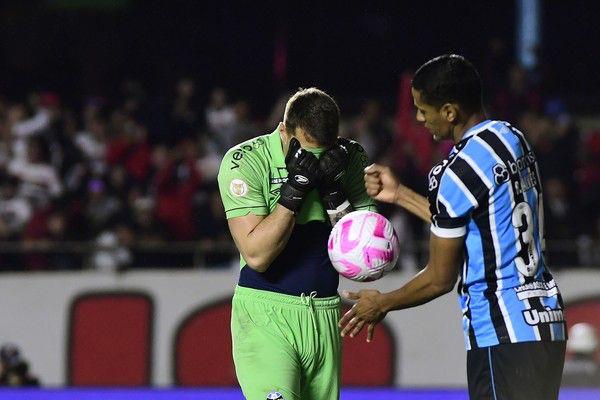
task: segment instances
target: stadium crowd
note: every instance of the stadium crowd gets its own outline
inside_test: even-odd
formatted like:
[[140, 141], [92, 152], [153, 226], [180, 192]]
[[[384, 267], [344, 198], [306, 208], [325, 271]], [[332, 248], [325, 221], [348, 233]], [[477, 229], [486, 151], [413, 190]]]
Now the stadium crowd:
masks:
[[[216, 184], [216, 176], [221, 157], [228, 148], [245, 139], [272, 131], [282, 116], [287, 95], [277, 99], [269, 116], [254, 115], [248, 101], [241, 99], [230, 100], [224, 88], [214, 88], [206, 104], [199, 104], [195, 80], [184, 78], [176, 82], [172, 96], [157, 99], [149, 95], [138, 81], [125, 81], [117, 98], [87, 97], [74, 104], [63, 102], [61, 93], [39, 92], [28, 94], [25, 99], [0, 98], [0, 271], [97, 269], [118, 271], [130, 268], [189, 267], [200, 264], [191, 251], [179, 251], [174, 242], [202, 248], [202, 264], [210, 266], [229, 266], [235, 264], [225, 219]], [[559, 96], [548, 96], [535, 76], [518, 65], [500, 65], [491, 60], [483, 71], [490, 95], [486, 100], [491, 117], [516, 122], [534, 145], [542, 170], [545, 188], [546, 236], [549, 246], [551, 266], [600, 265], [600, 253], [596, 245], [599, 235], [600, 131], [581, 131]], [[343, 119], [341, 134], [360, 141], [372, 160], [393, 166], [405, 183], [424, 194], [427, 169], [449, 149], [450, 143], [436, 144], [415, 118], [410, 91], [410, 73], [401, 76], [395, 111], [375, 99], [366, 99], [358, 110], [346, 109], [344, 98], [339, 98]], [[403, 244], [402, 265], [413, 265], [421, 259], [423, 250], [419, 244], [426, 231], [422, 223], [405, 213], [385, 209], [381, 211], [392, 219]]]

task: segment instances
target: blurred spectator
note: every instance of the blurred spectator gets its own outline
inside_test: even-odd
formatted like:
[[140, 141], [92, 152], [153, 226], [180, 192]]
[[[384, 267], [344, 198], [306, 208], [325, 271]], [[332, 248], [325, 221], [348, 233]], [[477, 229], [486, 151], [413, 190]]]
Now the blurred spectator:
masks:
[[121, 222], [117, 222], [112, 228], [103, 232], [96, 238], [95, 243], [98, 248], [91, 257], [91, 268], [104, 272], [109, 272], [122, 271], [130, 267], [133, 261], [133, 254], [131, 250], [134, 243], [135, 237], [133, 230], [127, 223]]
[[130, 207], [133, 211], [133, 226], [135, 237], [135, 244], [133, 254], [133, 267], [140, 268], [166, 268], [172, 266], [170, 254], [164, 252], [162, 246], [167, 245], [162, 228], [155, 216], [155, 209], [156, 205], [154, 199], [149, 196], [132, 196]]
[[99, 116], [95, 115], [89, 115], [85, 120], [85, 125], [84, 130], [77, 132], [75, 139], [75, 143], [89, 164], [92, 174], [97, 175], [101, 175], [106, 172], [107, 128], [107, 122]]
[[[17, 196], [19, 181], [13, 177], [4, 177], [0, 176], [0, 181], [4, 183], [0, 188], [0, 242], [6, 242], [11, 244], [15, 244], [20, 240], [22, 231], [29, 221], [33, 212], [30, 203], [25, 199]], [[0, 271], [12, 271], [22, 269], [22, 261], [21, 256], [18, 252], [6, 251], [0, 252]]]
[[[138, 80], [125, 80], [116, 96], [106, 98], [93, 95], [79, 101], [72, 93], [64, 93], [65, 102], [55, 93], [32, 93], [24, 100], [0, 99], [0, 270], [44, 270], [81, 268], [83, 258], [96, 268], [121, 270], [127, 268], [193, 266], [194, 242], [208, 248], [206, 264], [228, 265], [228, 255], [219, 249], [231, 243], [222, 208], [214, 191], [214, 184], [222, 155], [232, 144], [269, 131], [281, 121], [288, 94], [275, 100], [271, 112], [266, 115], [256, 115], [246, 99], [229, 100], [224, 89], [216, 88], [210, 93], [202, 93], [200, 83], [186, 77], [174, 83], [171, 96], [149, 95]], [[489, 101], [499, 111], [490, 113], [494, 118], [519, 116], [520, 125], [534, 145], [546, 189], [546, 233], [552, 265], [599, 265], [600, 207], [600, 133], [588, 129], [580, 131], [560, 97], [542, 98], [548, 89], [540, 86], [528, 72], [511, 62], [502, 41], [491, 40], [486, 58], [485, 80], [495, 94]], [[359, 115], [347, 114], [340, 134], [352, 136], [362, 143], [372, 160], [392, 165], [406, 184], [424, 193], [427, 172], [432, 164], [449, 150], [449, 143], [436, 144], [416, 119], [410, 90], [412, 74], [401, 75], [395, 115], [385, 114], [382, 99], [370, 99], [364, 102]], [[383, 209], [404, 237], [404, 263], [411, 264], [422, 257], [421, 241], [426, 230], [420, 220]], [[72, 240], [105, 243], [108, 247], [82, 254], [65, 254], [49, 248]], [[180, 247], [165, 248], [173, 241], [185, 241]], [[356, 104], [356, 98], [341, 98], [341, 103]], [[178, 257], [175, 249], [187, 250], [187, 254]], [[206, 105], [198, 102], [208, 95]]]
[[125, 168], [121, 166], [115, 166], [109, 170], [108, 182], [107, 183], [107, 188], [111, 195], [119, 199], [123, 203], [125, 203], [128, 196], [129, 191], [134, 185], [131, 180]]
[[523, 111], [542, 112], [542, 100], [539, 91], [535, 86], [526, 69], [522, 66], [518, 64], [514, 64], [509, 68], [508, 79], [508, 85], [504, 85], [497, 90], [493, 104], [493, 114], [495, 119], [511, 121], [517, 121]]
[[168, 139], [168, 144], [173, 145], [183, 139], [192, 137], [199, 123], [199, 117], [194, 103], [195, 91], [195, 85], [194, 81], [188, 78], [183, 78], [177, 82], [175, 96], [172, 107], [171, 114], [171, 130]]
[[[484, 82], [487, 88], [482, 92], [495, 98], [497, 92], [503, 89], [510, 64], [510, 59], [506, 45], [499, 37], [493, 37], [488, 43], [488, 50], [483, 63], [482, 74], [485, 78]], [[489, 99], [484, 99], [484, 104], [489, 104]]]
[[56, 198], [62, 193], [63, 187], [56, 169], [50, 162], [50, 152], [47, 143], [41, 138], [30, 138], [27, 156], [25, 159], [14, 158], [8, 165], [8, 173], [19, 179], [20, 183], [19, 192], [19, 196], [23, 197], [29, 200], [34, 208], [38, 208], [43, 207], [49, 203], [52, 198]]
[[113, 196], [107, 192], [106, 184], [100, 179], [91, 179], [87, 185], [87, 198], [85, 210], [85, 217], [92, 234], [96, 234], [107, 227], [106, 226], [122, 209], [122, 205], [119, 199]]
[[151, 149], [147, 141], [147, 129], [142, 125], [133, 119], [120, 112], [113, 113], [112, 124], [115, 131], [115, 136], [110, 139], [107, 148], [106, 156], [109, 164], [112, 167], [119, 165], [124, 167], [129, 177], [138, 182], [142, 183], [148, 178], [151, 162]]
[[227, 94], [223, 88], [215, 88], [211, 94], [210, 101], [205, 113], [206, 120], [209, 131], [219, 145], [221, 154], [235, 144], [235, 134], [236, 114], [234, 108], [228, 103]]
[[[548, 241], [559, 240], [567, 241], [577, 236], [578, 218], [578, 212], [572, 207], [573, 203], [569, 198], [567, 185], [560, 178], [552, 178], [546, 181], [544, 189], [545, 197], [545, 210], [544, 208], [546, 238]], [[575, 248], [558, 248], [554, 246], [550, 246], [548, 250], [550, 265], [563, 267], [577, 265], [577, 256]]]
[[29, 365], [27, 361], [22, 358], [19, 348], [13, 344], [4, 344], [0, 349], [0, 386], [10, 386], [14, 387], [29, 386], [39, 386], [40, 384], [38, 378], [32, 375], [29, 371]]
[[197, 162], [197, 167], [203, 178], [206, 182], [216, 181], [221, 160], [221, 158], [214, 142], [210, 140], [207, 136], [199, 137], [198, 145], [199, 147], [199, 158]]
[[[437, 158], [441, 158], [441, 154], [450, 150], [447, 143], [435, 143], [430, 134], [423, 125], [416, 120], [416, 110], [414, 106], [411, 91], [412, 73], [406, 72], [401, 75], [400, 79], [395, 120], [395, 132], [393, 144], [386, 155], [389, 159], [389, 163], [404, 183], [424, 195], [426, 188], [425, 184], [427, 174]], [[399, 219], [398, 223], [408, 224], [404, 226], [398, 226], [406, 235], [406, 239], [410, 242], [417, 242], [423, 238], [423, 221], [412, 215], [405, 215], [405, 218]], [[419, 246], [412, 247], [408, 246], [407, 251], [415, 251], [408, 256], [419, 260], [424, 256]]]
[[206, 187], [208, 194], [198, 206], [195, 217], [199, 237], [201, 245], [209, 249], [204, 256], [204, 265], [211, 267], [230, 267], [233, 258], [229, 250], [215, 247], [225, 242], [229, 237], [229, 231], [221, 199], [217, 185], [214, 183]]
[[81, 268], [81, 262], [79, 254], [62, 248], [54, 249], [51, 244], [75, 240], [76, 238], [73, 233], [71, 227], [75, 225], [71, 223], [68, 215], [64, 208], [51, 204], [44, 208], [36, 211], [24, 230], [22, 239], [24, 245], [28, 250], [24, 258], [25, 269], [32, 270], [72, 270]]
[[159, 160], [158, 169], [155, 179], [155, 185], [157, 197], [157, 205], [156, 214], [158, 219], [167, 229], [169, 236], [172, 240], [193, 240], [196, 235], [192, 212], [194, 195], [201, 182], [201, 177], [197, 167], [198, 150], [196, 144], [190, 140], [184, 140], [176, 148], [174, 157]]
[[405, 210], [394, 207], [392, 210], [392, 214], [389, 218], [393, 225], [399, 241], [402, 245], [402, 249], [397, 264], [397, 268], [402, 271], [407, 271], [412, 273], [416, 273], [415, 266], [420, 265], [420, 261], [416, 258], [419, 251], [417, 247], [418, 243], [414, 239], [408, 219], [409, 215]]
[[27, 143], [28, 139], [37, 135], [49, 127], [52, 120], [52, 114], [50, 110], [44, 107], [37, 108], [32, 116], [28, 118], [26, 109], [23, 104], [18, 103], [11, 106], [7, 112], [7, 120], [11, 129], [13, 137], [12, 152], [15, 160], [25, 160], [27, 157]]
[[20, 233], [31, 217], [32, 213], [32, 208], [29, 202], [23, 197], [17, 196], [19, 184], [18, 178], [12, 177], [1, 177], [3, 184], [0, 188], [0, 236], [4, 240], [17, 238]]
[[565, 362], [562, 384], [564, 386], [600, 386], [600, 366], [596, 358], [598, 347], [598, 337], [596, 332], [592, 325], [585, 323], [578, 323], [573, 325], [569, 331], [569, 339], [567, 343], [567, 354], [570, 355]]
[[589, 221], [597, 221], [586, 224], [582, 228], [583, 233], [593, 237], [598, 238], [598, 222], [600, 219], [600, 190], [597, 189], [600, 187], [600, 130], [587, 133], [581, 142], [581, 149], [580, 153], [579, 167], [574, 175], [578, 186], [579, 200], [585, 214]]
[[434, 162], [436, 152], [435, 147], [440, 146], [432, 140], [431, 136], [421, 123], [416, 120], [416, 111], [413, 104], [411, 89], [412, 74], [407, 72], [401, 75], [399, 90], [398, 94], [395, 126], [394, 151], [395, 154], [393, 166], [404, 180], [412, 179], [406, 183], [413, 187], [425, 189], [424, 184], [426, 175]]
[[[47, 222], [48, 241], [56, 243], [60, 243], [62, 241], [71, 241], [75, 239], [69, 230], [69, 221], [65, 212], [61, 210], [56, 210], [49, 215]], [[74, 270], [79, 269], [82, 267], [80, 255], [77, 253], [63, 250], [51, 250], [47, 253], [48, 267], [56, 270]]]
[[232, 126], [233, 132], [232, 134], [234, 143], [238, 143], [254, 137], [262, 133], [261, 132], [252, 120], [250, 106], [247, 102], [242, 100], [235, 103], [234, 107], [235, 121]]
[[581, 147], [581, 156], [578, 170], [574, 173], [578, 187], [578, 208], [585, 217], [585, 223], [582, 223], [579, 228], [580, 235], [578, 240], [579, 256], [580, 260], [583, 265], [600, 265], [600, 248], [596, 242], [600, 236], [600, 190], [597, 189], [600, 187], [600, 131], [592, 131], [584, 136]]
[[362, 145], [370, 159], [376, 160], [381, 158], [389, 149], [393, 143], [392, 123], [390, 119], [382, 113], [381, 104], [373, 98], [364, 103], [359, 116], [355, 119], [350, 128], [349, 136], [353, 139], [357, 141]]

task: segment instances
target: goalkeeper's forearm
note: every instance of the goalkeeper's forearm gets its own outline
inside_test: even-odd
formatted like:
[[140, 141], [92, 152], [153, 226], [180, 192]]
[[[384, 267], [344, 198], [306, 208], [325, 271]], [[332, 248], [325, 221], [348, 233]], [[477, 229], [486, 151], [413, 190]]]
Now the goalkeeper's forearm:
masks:
[[265, 272], [269, 267], [272, 262], [281, 252], [287, 244], [295, 224], [294, 214], [289, 210], [278, 203], [273, 212], [266, 217], [243, 237], [238, 239], [236, 243], [249, 267], [259, 272]]

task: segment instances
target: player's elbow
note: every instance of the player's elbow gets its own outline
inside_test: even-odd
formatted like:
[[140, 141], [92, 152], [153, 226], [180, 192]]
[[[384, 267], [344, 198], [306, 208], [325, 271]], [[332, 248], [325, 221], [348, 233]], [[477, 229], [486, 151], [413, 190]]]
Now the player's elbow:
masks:
[[454, 288], [456, 281], [456, 279], [442, 279], [434, 283], [435, 289], [435, 290], [439, 295], [443, 295], [452, 291]]
[[431, 274], [429, 283], [432, 290], [436, 296], [440, 296], [452, 291], [455, 285], [457, 280], [457, 276], [453, 276], [449, 274]]
[[455, 282], [450, 282], [443, 284], [440, 289], [441, 289], [441, 293], [444, 294], [451, 292], [454, 288], [455, 286]]
[[267, 270], [270, 264], [270, 260], [263, 255], [255, 254], [250, 254], [243, 257], [249, 267], [258, 272], [263, 273]]

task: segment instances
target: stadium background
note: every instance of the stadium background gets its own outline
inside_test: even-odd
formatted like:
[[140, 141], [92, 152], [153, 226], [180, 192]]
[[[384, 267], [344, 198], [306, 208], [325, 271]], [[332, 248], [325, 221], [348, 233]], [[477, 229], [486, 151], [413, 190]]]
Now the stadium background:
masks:
[[[31, 371], [50, 392], [17, 392], [24, 398], [107, 396], [105, 392], [61, 392], [60, 387], [161, 387], [161, 391], [124, 392], [120, 395], [210, 398], [241, 398], [235, 388], [214, 392], [215, 388], [235, 385], [228, 349], [227, 306], [236, 278], [235, 256], [216, 189], [215, 176], [222, 153], [239, 140], [271, 131], [281, 118], [284, 98], [298, 86], [319, 86], [333, 95], [342, 106], [342, 134], [361, 141], [372, 159], [391, 165], [407, 184], [423, 193], [428, 169], [450, 146], [434, 144], [415, 120], [409, 92], [410, 72], [428, 58], [447, 52], [462, 53], [479, 67], [486, 87], [485, 103], [491, 115], [520, 125], [535, 146], [544, 177], [548, 255], [566, 299], [568, 324], [585, 321], [600, 327], [599, 229], [600, 133], [600, 59], [595, 56], [600, 28], [594, 2], [402, 2], [384, 5], [325, 2], [275, 3], [107, 0], [2, 1], [0, 15], [0, 344], [15, 343]], [[464, 347], [455, 297], [449, 295], [422, 308], [394, 314], [377, 334], [375, 351], [360, 340], [346, 341], [344, 381], [349, 388], [342, 398], [387, 398], [394, 389], [418, 388], [401, 398], [434, 398], [428, 387], [443, 398], [465, 398]], [[383, 207], [382, 212], [392, 219], [402, 239], [403, 253], [397, 272], [374, 286], [390, 290], [406, 279], [427, 259], [423, 244], [428, 228], [402, 212]], [[18, 398], [16, 393], [0, 390], [0, 398]], [[181, 392], [167, 392], [166, 387], [195, 388]], [[565, 391], [563, 395], [584, 399], [583, 394]], [[365, 393], [350, 387], [378, 387]], [[346, 281], [342, 287], [357, 287]]]

